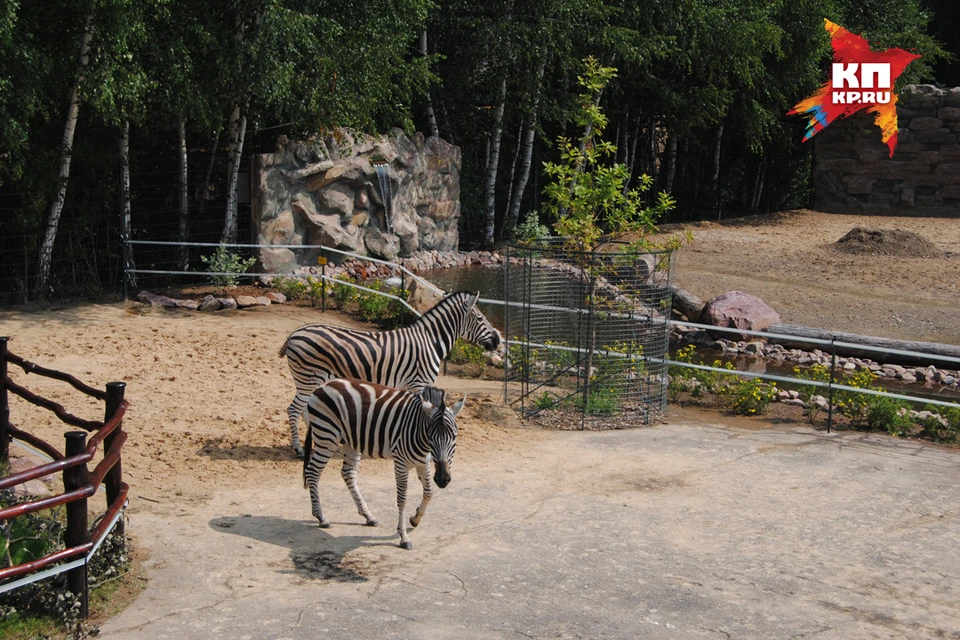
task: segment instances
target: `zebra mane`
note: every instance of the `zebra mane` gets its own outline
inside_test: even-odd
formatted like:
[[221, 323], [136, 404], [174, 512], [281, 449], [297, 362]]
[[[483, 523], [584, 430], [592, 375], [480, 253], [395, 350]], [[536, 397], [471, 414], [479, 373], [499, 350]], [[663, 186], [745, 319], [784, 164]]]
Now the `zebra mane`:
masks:
[[442, 299], [419, 318], [414, 324], [428, 322], [435, 316], [451, 306], [455, 306], [461, 302], [464, 296], [473, 296], [478, 294], [476, 292], [464, 291], [457, 291], [445, 295]]

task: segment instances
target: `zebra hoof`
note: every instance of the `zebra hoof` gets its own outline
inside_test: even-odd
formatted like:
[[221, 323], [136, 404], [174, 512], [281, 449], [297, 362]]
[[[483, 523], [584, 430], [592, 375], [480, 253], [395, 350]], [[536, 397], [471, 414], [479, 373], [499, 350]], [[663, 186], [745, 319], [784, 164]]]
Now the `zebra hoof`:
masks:
[[416, 528], [418, 526], [419, 522], [420, 521], [414, 520], [416, 519], [412, 517], [409, 519], [410, 525], [412, 528]]
[[319, 528], [327, 529], [331, 527], [331, 524], [329, 520], [322, 520], [318, 523]]
[[300, 447], [294, 447], [293, 449], [296, 457], [302, 460], [304, 456], [304, 450]]
[[378, 520], [374, 519], [368, 519], [365, 526], [371, 527], [375, 527], [379, 525], [379, 524]]
[[399, 546], [403, 549], [410, 550], [414, 547], [410, 541], [405, 541], [407, 542], [401, 542]]

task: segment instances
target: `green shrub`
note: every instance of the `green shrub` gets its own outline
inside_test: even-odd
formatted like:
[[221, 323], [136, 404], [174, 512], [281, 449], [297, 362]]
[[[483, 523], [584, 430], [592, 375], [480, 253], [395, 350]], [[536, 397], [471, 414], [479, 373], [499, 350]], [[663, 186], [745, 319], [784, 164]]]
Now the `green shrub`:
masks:
[[517, 225], [513, 233], [514, 238], [519, 242], [527, 244], [532, 244], [541, 239], [550, 237], [551, 233], [549, 227], [540, 223], [539, 217], [537, 211], [530, 211], [526, 216], [523, 222]]
[[[354, 300], [359, 290], [345, 284], [339, 282], [335, 282], [332, 287], [331, 292], [333, 303], [336, 309], [343, 309], [345, 305]], [[352, 279], [346, 276], [341, 276], [336, 279], [344, 283], [353, 283]]]
[[535, 409], [540, 410], [545, 410], [554, 408], [557, 403], [557, 399], [555, 395], [549, 392], [543, 392], [541, 395], [534, 398], [533, 404]]
[[[62, 507], [51, 510], [33, 513], [6, 520], [0, 522], [0, 568], [18, 565], [30, 561], [35, 560], [63, 547], [64, 517]], [[28, 500], [19, 497], [10, 490], [0, 492], [0, 509]]]
[[866, 425], [869, 430], [884, 431], [893, 436], [908, 435], [913, 426], [913, 420], [909, 414], [909, 406], [905, 401], [881, 396], [871, 396], [867, 399], [866, 418]]
[[934, 414], [920, 421], [923, 435], [931, 438], [937, 442], [951, 443], [960, 440], [960, 409], [933, 405], [927, 405], [924, 410]]
[[[824, 387], [813, 385], [806, 385], [800, 388], [800, 392], [804, 399], [804, 414], [809, 418], [811, 425], [814, 425], [818, 416], [823, 410], [822, 406], [814, 402], [814, 396], [823, 395]], [[793, 370], [797, 377], [801, 379], [826, 383], [830, 381], [830, 369], [824, 365], [816, 364], [807, 369], [802, 369], [796, 366]]]
[[765, 414], [770, 404], [776, 396], [777, 389], [774, 385], [764, 382], [758, 378], [754, 378], [747, 380], [742, 380], [734, 387], [732, 405], [734, 412], [743, 415], [760, 415]]
[[247, 272], [257, 261], [255, 257], [244, 259], [238, 254], [231, 251], [221, 244], [211, 256], [202, 256], [201, 260], [207, 265], [207, 271], [226, 273], [231, 275], [215, 275], [210, 277], [213, 284], [217, 287], [223, 289], [236, 287], [239, 282], [239, 275]]
[[271, 285], [275, 290], [283, 295], [289, 300], [301, 300], [308, 297], [308, 287], [302, 279], [290, 277], [276, 277], [272, 279]]
[[611, 386], [603, 386], [591, 385], [585, 406], [582, 392], [578, 393], [571, 397], [571, 402], [576, 409], [588, 415], [608, 415], [616, 413], [619, 409], [621, 392], [618, 388]]
[[[834, 393], [834, 403], [840, 413], [850, 419], [852, 428], [859, 429], [863, 428], [866, 422], [870, 395], [842, 390]], [[861, 369], [850, 376], [844, 381], [845, 385], [856, 388], [869, 388], [876, 376], [873, 372], [867, 369]]]
[[465, 341], [461, 338], [458, 338], [452, 348], [449, 357], [451, 363], [463, 365], [474, 365], [477, 377], [483, 372], [486, 362], [486, 356], [482, 347]]

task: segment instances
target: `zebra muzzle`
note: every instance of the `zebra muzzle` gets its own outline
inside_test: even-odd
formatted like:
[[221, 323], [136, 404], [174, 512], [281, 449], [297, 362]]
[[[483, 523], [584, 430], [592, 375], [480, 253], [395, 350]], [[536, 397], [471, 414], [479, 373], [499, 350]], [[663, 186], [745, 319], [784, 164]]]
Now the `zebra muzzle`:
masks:
[[439, 488], [445, 488], [449, 483], [451, 479], [447, 464], [443, 463], [437, 463], [436, 467], [436, 471], [434, 475], [434, 480]]

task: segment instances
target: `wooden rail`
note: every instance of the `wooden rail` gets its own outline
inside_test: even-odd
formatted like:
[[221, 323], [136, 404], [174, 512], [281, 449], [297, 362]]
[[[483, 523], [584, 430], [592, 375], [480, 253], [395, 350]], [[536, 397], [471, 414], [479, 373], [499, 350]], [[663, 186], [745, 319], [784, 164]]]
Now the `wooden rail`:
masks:
[[[28, 562], [0, 569], [0, 592], [16, 588], [31, 581], [31, 574], [66, 562], [68, 588], [81, 599], [81, 618], [89, 615], [87, 566], [92, 553], [113, 528], [122, 536], [125, 528], [120, 513], [128, 501], [129, 487], [122, 479], [121, 452], [128, 435], [123, 430], [123, 418], [129, 404], [124, 400], [125, 382], [110, 382], [104, 391], [87, 385], [68, 374], [39, 366], [8, 352], [8, 337], [0, 337], [0, 462], [9, 461], [9, 443], [12, 438], [24, 441], [49, 455], [53, 461], [0, 479], [0, 490], [57, 473], [61, 473], [65, 492], [53, 496], [17, 504], [0, 509], [0, 521], [66, 504], [67, 518], [65, 548]], [[17, 365], [26, 372], [66, 382], [79, 391], [105, 402], [104, 420], [100, 422], [81, 419], [69, 413], [59, 404], [37, 395], [12, 381], [8, 375], [8, 362]], [[45, 441], [11, 424], [8, 391], [33, 404], [51, 411], [63, 422], [86, 430], [66, 432], [64, 454]], [[90, 532], [87, 520], [87, 500], [97, 492], [102, 483], [105, 488], [107, 509], [99, 524]], [[103, 457], [92, 471], [87, 467], [103, 444]], [[88, 431], [93, 434], [88, 441]]]

